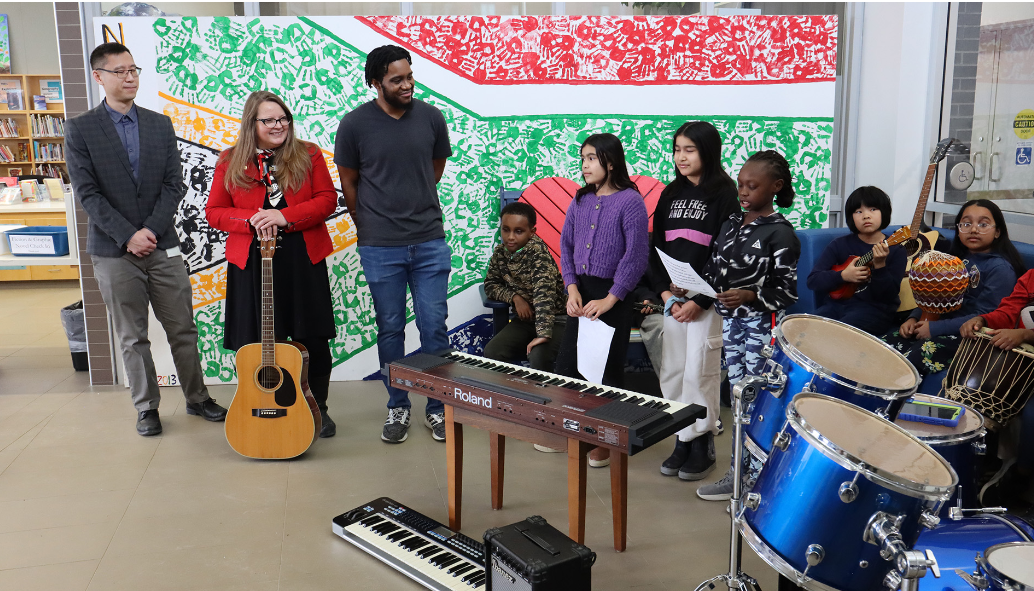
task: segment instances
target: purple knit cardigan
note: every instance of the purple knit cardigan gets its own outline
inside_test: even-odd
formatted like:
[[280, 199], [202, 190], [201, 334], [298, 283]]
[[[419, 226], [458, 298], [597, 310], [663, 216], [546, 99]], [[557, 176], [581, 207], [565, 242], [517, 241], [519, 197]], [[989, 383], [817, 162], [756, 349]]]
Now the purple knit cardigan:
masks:
[[622, 300], [636, 287], [647, 266], [649, 249], [648, 238], [648, 217], [643, 198], [638, 192], [632, 189], [625, 189], [613, 194], [600, 197], [593, 193], [584, 194], [579, 201], [572, 200], [567, 211], [561, 237], [561, 265], [565, 287], [577, 282], [577, 275], [587, 275], [614, 280], [610, 293]]

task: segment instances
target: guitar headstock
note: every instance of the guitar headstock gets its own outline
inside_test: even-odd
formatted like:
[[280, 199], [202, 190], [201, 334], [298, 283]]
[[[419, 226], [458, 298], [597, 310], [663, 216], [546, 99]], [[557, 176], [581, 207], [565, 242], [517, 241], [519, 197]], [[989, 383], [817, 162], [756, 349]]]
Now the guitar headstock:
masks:
[[900, 244], [912, 238], [911, 230], [909, 226], [903, 226], [903, 227], [894, 232], [887, 240], [888, 246], [892, 246]]
[[260, 239], [260, 251], [263, 259], [272, 259], [275, 253], [277, 237], [265, 239], [265, 238]]
[[954, 144], [961, 144], [960, 140], [953, 138], [947, 138], [940, 141], [934, 149], [930, 159], [930, 164], [936, 164], [945, 158], [949, 151], [949, 148]]

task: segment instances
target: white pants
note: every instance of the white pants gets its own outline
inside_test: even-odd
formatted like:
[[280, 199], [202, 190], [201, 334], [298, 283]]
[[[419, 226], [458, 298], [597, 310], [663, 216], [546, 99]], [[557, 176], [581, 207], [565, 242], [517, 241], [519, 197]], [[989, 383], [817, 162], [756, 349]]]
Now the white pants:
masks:
[[707, 409], [707, 417], [679, 431], [678, 436], [681, 441], [688, 442], [710, 431], [716, 434], [720, 403], [722, 331], [722, 319], [712, 307], [702, 312], [693, 322], [682, 323], [669, 316], [664, 317], [662, 360], [659, 378], [661, 390], [665, 398], [687, 404], [697, 404]]

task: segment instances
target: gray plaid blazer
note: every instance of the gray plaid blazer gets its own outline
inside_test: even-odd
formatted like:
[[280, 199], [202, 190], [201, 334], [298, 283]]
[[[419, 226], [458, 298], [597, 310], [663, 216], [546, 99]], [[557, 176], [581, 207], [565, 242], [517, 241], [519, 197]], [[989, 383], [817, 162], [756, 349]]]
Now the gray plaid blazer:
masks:
[[180, 155], [173, 126], [170, 117], [137, 106], [140, 150], [140, 179], [135, 178], [127, 155], [106, 108], [102, 104], [67, 121], [65, 145], [68, 170], [74, 193], [89, 217], [87, 252], [97, 256], [117, 257], [127, 253], [126, 244], [135, 232], [146, 226], [158, 235], [158, 248], [165, 249], [179, 246], [179, 238], [172, 222], [186, 190], [182, 177]]

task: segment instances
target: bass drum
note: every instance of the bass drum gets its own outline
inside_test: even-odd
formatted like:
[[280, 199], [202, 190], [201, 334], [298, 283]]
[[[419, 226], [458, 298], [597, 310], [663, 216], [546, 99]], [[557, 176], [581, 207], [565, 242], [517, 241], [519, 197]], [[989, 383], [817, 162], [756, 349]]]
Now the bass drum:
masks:
[[942, 575], [938, 580], [930, 570], [918, 583], [920, 591], [974, 591], [973, 587], [964, 579], [964, 575], [972, 575], [976, 570], [975, 557], [990, 547], [1005, 543], [1034, 541], [1034, 527], [1015, 516], [980, 515], [956, 520], [944, 519], [934, 530], [926, 530], [921, 533], [914, 549], [921, 551], [932, 550]]

